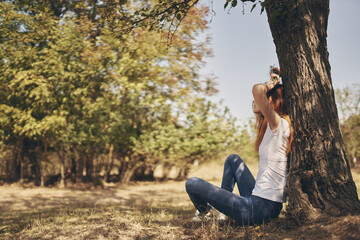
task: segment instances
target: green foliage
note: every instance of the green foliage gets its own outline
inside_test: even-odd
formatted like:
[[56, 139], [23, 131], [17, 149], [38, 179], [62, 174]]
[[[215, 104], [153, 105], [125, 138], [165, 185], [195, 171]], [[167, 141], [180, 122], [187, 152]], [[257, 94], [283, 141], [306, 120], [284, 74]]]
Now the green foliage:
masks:
[[[207, 40], [200, 42], [197, 36], [207, 29], [207, 9], [200, 6], [189, 10], [195, 1], [184, 2], [170, 11], [170, 1], [160, 1], [159, 5], [151, 1], [136, 1], [132, 3], [105, 1], [97, 2], [84, 0], [69, 3], [63, 8], [58, 1], [42, 1], [37, 4], [21, 1], [5, 1], [0, 3], [0, 44], [0, 73], [0, 135], [1, 143], [14, 149], [13, 169], [19, 169], [23, 157], [30, 159], [26, 163], [34, 167], [28, 174], [39, 173], [40, 163], [48, 162], [47, 152], [57, 153], [66, 168], [75, 167], [79, 176], [85, 170], [90, 177], [113, 168], [113, 160], [101, 161], [107, 156], [114, 155], [122, 178], [128, 178], [140, 162], [150, 167], [161, 162], [186, 168], [196, 159], [206, 159], [216, 152], [235, 145], [238, 133], [231, 116], [209, 101], [208, 97], [216, 92], [213, 78], [199, 75], [204, 58], [212, 53], [207, 47]], [[146, 19], [145, 8], [152, 17], [168, 17], [175, 13], [174, 21], [183, 21], [181, 26], [176, 25], [177, 34], [173, 36], [171, 47], [164, 43], [165, 33], [159, 30], [163, 27], [141, 19]], [[151, 25], [153, 29], [138, 27], [129, 32], [123, 32], [136, 17], [143, 24]], [[20, 148], [25, 141], [33, 143]], [[44, 169], [40, 170], [43, 176], [48, 170]], [[58, 162], [52, 162], [53, 166], [58, 166]]]
[[221, 113], [218, 107], [210, 102], [199, 103], [191, 106], [192, 111], [187, 113], [186, 117], [183, 121], [166, 125], [160, 122], [154, 125], [154, 130], [146, 134], [144, 134], [138, 139], [134, 139], [134, 151], [145, 156], [155, 164], [160, 162], [170, 164], [174, 164], [178, 166], [185, 166], [190, 164], [197, 160], [203, 162], [210, 159], [214, 154], [230, 149], [238, 148], [240, 143], [240, 136], [236, 129], [235, 123], [235, 119], [231, 117], [227, 111]]
[[355, 164], [360, 155], [360, 92], [360, 84], [353, 84], [352, 86], [348, 86], [341, 89], [336, 89], [336, 96], [337, 104], [341, 119], [340, 127], [342, 132], [344, 144], [348, 155], [351, 159], [350, 160]]

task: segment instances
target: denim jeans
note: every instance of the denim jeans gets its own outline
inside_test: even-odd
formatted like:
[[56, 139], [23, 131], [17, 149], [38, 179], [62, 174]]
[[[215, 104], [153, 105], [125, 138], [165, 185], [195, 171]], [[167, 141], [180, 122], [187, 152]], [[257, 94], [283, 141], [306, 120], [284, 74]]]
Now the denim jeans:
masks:
[[[255, 224], [259, 224], [278, 216], [282, 208], [282, 203], [276, 202], [251, 195], [253, 189], [255, 185], [255, 180], [245, 163], [238, 155], [232, 154], [225, 161], [221, 188], [195, 177], [188, 179], [186, 183], [186, 190], [195, 207], [201, 212], [205, 212], [209, 210], [211, 206], [240, 223], [248, 225]], [[235, 183], [236, 182], [239, 190], [240, 196], [232, 193]]]

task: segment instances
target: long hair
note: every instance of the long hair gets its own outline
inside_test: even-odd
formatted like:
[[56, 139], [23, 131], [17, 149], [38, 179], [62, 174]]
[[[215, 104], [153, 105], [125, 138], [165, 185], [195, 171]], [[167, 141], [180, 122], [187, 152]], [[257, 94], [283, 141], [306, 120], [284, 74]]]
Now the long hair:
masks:
[[[287, 155], [291, 150], [291, 145], [293, 138], [293, 130], [292, 128], [290, 119], [287, 112], [284, 95], [284, 86], [281, 84], [277, 84], [274, 88], [267, 92], [267, 97], [272, 99], [272, 106], [275, 112], [279, 114], [280, 117], [285, 119], [288, 123], [290, 127], [290, 135], [289, 137], [287, 146], [286, 151]], [[265, 133], [267, 126], [268, 121], [267, 121], [261, 113], [258, 113], [256, 117], [256, 121], [257, 137], [255, 143], [255, 147], [257, 152], [259, 151], [259, 147], [261, 143]]]

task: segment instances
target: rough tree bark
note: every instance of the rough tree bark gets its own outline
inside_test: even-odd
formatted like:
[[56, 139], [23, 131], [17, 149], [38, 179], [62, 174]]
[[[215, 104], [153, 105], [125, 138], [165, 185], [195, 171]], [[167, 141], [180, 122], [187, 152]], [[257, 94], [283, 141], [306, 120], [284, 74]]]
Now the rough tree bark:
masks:
[[307, 219], [315, 219], [324, 214], [336, 215], [360, 210], [360, 204], [354, 182], [351, 175], [349, 162], [344, 150], [344, 146], [340, 130], [337, 110], [335, 102], [331, 78], [327, 47], [327, 26], [329, 11], [329, 0], [301, 0], [297, 1], [285, 0], [268, 0], [266, 10], [271, 31], [275, 44], [283, 79], [288, 107], [294, 130], [294, 141], [292, 147], [292, 153], [290, 157], [290, 166], [288, 178], [288, 212], [294, 216], [301, 216]]

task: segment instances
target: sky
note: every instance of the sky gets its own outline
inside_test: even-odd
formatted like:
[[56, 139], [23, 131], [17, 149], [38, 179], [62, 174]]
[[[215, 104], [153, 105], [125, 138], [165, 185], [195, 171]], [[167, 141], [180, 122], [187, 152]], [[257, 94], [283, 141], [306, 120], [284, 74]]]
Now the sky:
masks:
[[[247, 3], [244, 15], [241, 3], [229, 12], [223, 9], [225, 0], [213, 0], [213, 9], [216, 14], [208, 17], [210, 28], [208, 32], [212, 39], [213, 57], [205, 59], [207, 63], [203, 70], [205, 74], [211, 73], [215, 75], [219, 93], [213, 100], [218, 101], [223, 100], [223, 105], [229, 107], [232, 114], [242, 123], [248, 122], [253, 116], [251, 105], [252, 100], [251, 89], [254, 84], [268, 81], [269, 68], [273, 65], [279, 66], [265, 11], [262, 15], [258, 6], [251, 12], [252, 3]], [[335, 89], [360, 82], [359, 74], [360, 70], [360, 0], [330, 0], [330, 11], [328, 25], [328, 36], [327, 40], [333, 85]], [[203, 0], [206, 5], [212, 0]]]

